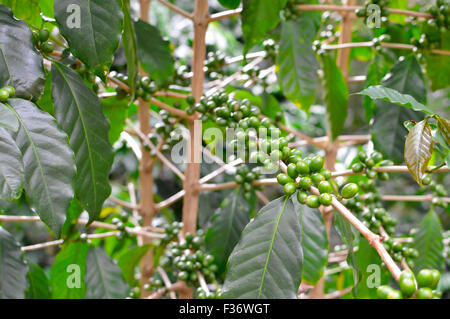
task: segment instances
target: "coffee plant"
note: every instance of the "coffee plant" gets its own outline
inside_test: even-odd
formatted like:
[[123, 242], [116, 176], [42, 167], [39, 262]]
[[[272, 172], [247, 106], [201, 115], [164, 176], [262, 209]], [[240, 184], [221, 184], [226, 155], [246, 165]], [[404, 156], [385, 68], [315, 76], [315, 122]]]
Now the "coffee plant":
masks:
[[281, 298], [436, 299], [450, 297], [450, 214], [448, 197], [450, 152], [449, 90], [450, 80], [450, 4], [449, 0], [418, 1], [350, 0], [346, 1], [292, 0], [153, 0], [0, 0], [0, 298], [37, 299], [128, 298], [159, 299]]

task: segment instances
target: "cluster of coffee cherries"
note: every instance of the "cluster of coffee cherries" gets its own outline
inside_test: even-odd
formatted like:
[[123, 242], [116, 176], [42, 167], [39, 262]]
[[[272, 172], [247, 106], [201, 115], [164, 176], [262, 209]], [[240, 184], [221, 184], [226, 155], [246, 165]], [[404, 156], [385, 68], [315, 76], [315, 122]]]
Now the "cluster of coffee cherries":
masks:
[[426, 186], [428, 186], [431, 191], [435, 196], [432, 201], [433, 206], [434, 205], [439, 206], [445, 209], [449, 206], [447, 203], [440, 198], [445, 197], [446, 197], [448, 193], [444, 185], [436, 183], [436, 182], [432, 180], [432, 178], [430, 174], [425, 174], [422, 179], [422, 184]]
[[81, 63], [75, 63], [71, 65], [71, 68], [75, 70], [85, 81], [91, 85], [94, 92], [98, 94], [99, 88], [99, 86], [97, 82], [97, 77], [92, 71], [88, 70], [88, 69], [85, 64]]
[[301, 11], [298, 5], [302, 3], [304, 1], [298, 0], [288, 0], [288, 1], [285, 7], [282, 12], [285, 19], [288, 20], [294, 19], [300, 15]]
[[440, 272], [435, 269], [421, 269], [416, 277], [411, 270], [404, 270], [401, 274], [399, 280], [400, 291], [392, 288], [392, 287], [385, 285], [377, 288], [377, 296], [381, 299], [400, 299], [404, 298], [427, 299], [438, 299], [442, 297], [442, 292], [436, 289], [437, 286], [440, 279]]
[[44, 53], [49, 54], [53, 52], [55, 48], [53, 43], [49, 41], [50, 36], [50, 32], [48, 29], [44, 28], [40, 30], [32, 32], [32, 40], [34, 45], [40, 50]]
[[15, 91], [14, 87], [10, 86], [6, 86], [0, 89], [0, 102], [6, 102], [8, 98], [10, 98], [14, 97], [15, 93]]
[[217, 51], [210, 51], [207, 55], [206, 62], [205, 60], [205, 65], [207, 69], [207, 74], [211, 80], [216, 80], [220, 79], [225, 75], [224, 68], [226, 65], [226, 56], [224, 53]]
[[277, 49], [276, 42], [272, 39], [268, 39], [263, 42], [263, 47], [266, 53], [266, 59], [269, 59], [273, 62], [275, 62], [277, 55]]
[[242, 187], [243, 191], [243, 195], [244, 199], [249, 200], [252, 195], [252, 190], [257, 190], [262, 189], [258, 186], [252, 186], [252, 182], [258, 179], [262, 174], [261, 167], [255, 167], [250, 170], [247, 165], [243, 164], [236, 169], [236, 174], [234, 179], [236, 183]]
[[[136, 98], [142, 98], [143, 100], [148, 102], [153, 94], [159, 89], [153, 80], [146, 76], [142, 77], [139, 75], [137, 80], [136, 87]], [[128, 77], [122, 73], [110, 72], [110, 76], [120, 81], [129, 86], [130, 85], [130, 81]], [[117, 97], [119, 100], [125, 98], [130, 94], [125, 90], [118, 86], [116, 89]]]
[[[149, 134], [148, 136], [151, 143], [155, 146], [163, 139], [165, 143], [162, 145], [161, 149], [163, 152], [170, 151], [171, 147], [183, 140], [183, 137], [181, 133], [177, 128], [177, 124], [174, 123], [175, 119], [168, 111], [164, 110], [160, 110], [158, 114], [161, 120], [154, 125], [155, 132]], [[179, 108], [182, 106], [176, 100], [173, 104], [174, 107]], [[152, 156], [156, 155], [152, 153], [152, 150], [148, 149], [151, 153]]]
[[173, 80], [172, 82], [177, 85], [184, 87], [186, 87], [190, 85], [190, 76], [189, 78], [190, 73], [187, 66], [183, 64], [184, 65], [179, 65], [176, 69], [176, 70], [173, 76]]
[[372, 168], [376, 167], [385, 166], [389, 166], [393, 165], [393, 162], [389, 160], [383, 160], [383, 156], [380, 152], [374, 151], [369, 155], [364, 151], [360, 151], [357, 158], [358, 161], [352, 165], [352, 171], [355, 173], [360, 173], [365, 172], [365, 176], [370, 179], [374, 179], [377, 178], [383, 181], [389, 180], [389, 175], [385, 172], [378, 172]]
[[389, 11], [387, 7], [389, 0], [366, 0], [365, 3], [365, 7], [360, 9], [357, 9], [355, 13], [358, 17], [362, 17], [365, 19], [369, 18], [376, 12], [373, 10], [371, 10], [372, 6], [374, 5], [378, 6], [380, 14], [380, 22], [381, 26], [385, 26], [389, 24], [389, 18], [388, 20]]
[[435, 28], [437, 27], [441, 33], [447, 31], [450, 27], [450, 2], [447, 0], [437, 0], [435, 5], [430, 6], [427, 12], [431, 14], [435, 17], [433, 19], [429, 19], [427, 22], [428, 25]]
[[195, 107], [195, 110], [201, 114], [200, 118], [203, 122], [210, 120], [215, 122], [219, 127], [228, 127], [232, 128], [236, 127], [236, 123], [242, 124], [240, 123], [248, 120], [248, 124], [252, 127], [258, 127], [260, 123], [258, 116], [260, 115], [260, 111], [258, 107], [252, 106], [249, 100], [245, 99], [241, 101], [236, 100], [224, 92], [218, 92], [208, 97], [203, 96], [200, 101]]
[[120, 232], [115, 236], [119, 239], [123, 239], [128, 237], [129, 233], [127, 232], [126, 225], [129, 221], [129, 214], [126, 212], [121, 212], [118, 217], [115, 217], [111, 220], [112, 224], [116, 226], [116, 229]]

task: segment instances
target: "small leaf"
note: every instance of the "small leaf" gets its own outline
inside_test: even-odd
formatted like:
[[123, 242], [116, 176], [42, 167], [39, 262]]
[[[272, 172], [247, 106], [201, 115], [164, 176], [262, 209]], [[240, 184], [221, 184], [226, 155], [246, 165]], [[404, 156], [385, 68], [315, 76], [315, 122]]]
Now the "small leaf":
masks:
[[51, 294], [50, 290], [49, 281], [46, 274], [42, 268], [38, 265], [29, 261], [28, 262], [28, 266], [29, 268], [27, 276], [29, 284], [27, 291], [27, 298], [34, 299], [51, 299]]
[[104, 250], [98, 247], [91, 247], [89, 250], [86, 261], [86, 275], [85, 279], [86, 285], [86, 299], [118, 299], [125, 298], [128, 291], [128, 287], [122, 276], [122, 272], [115, 262], [104, 252]]
[[16, 132], [19, 128], [19, 122], [12, 111], [7, 107], [4, 104], [0, 103], [0, 128], [2, 127], [11, 131]]
[[0, 299], [24, 299], [24, 293], [27, 287], [27, 282], [26, 278], [27, 270], [27, 266], [22, 257], [22, 253], [20, 245], [15, 240], [11, 234], [1, 227], [0, 228]]
[[442, 226], [438, 216], [432, 208], [420, 224], [418, 229], [414, 236], [414, 247], [419, 251], [419, 257], [413, 261], [416, 263], [414, 269], [416, 273], [422, 269], [429, 268], [434, 269], [443, 270], [444, 266], [444, 250], [442, 230]]
[[38, 1], [22, 0], [0, 0], [0, 4], [1, 3], [11, 8], [13, 13], [16, 18], [23, 20], [29, 24], [34, 25], [41, 25], [42, 21], [40, 14], [40, 7]]
[[23, 185], [24, 173], [24, 169], [22, 159], [22, 155], [15, 142], [6, 130], [0, 127], [0, 199], [9, 202], [20, 197]]
[[54, 263], [50, 271], [50, 276], [52, 291], [52, 299], [83, 299], [85, 296], [85, 292], [86, 288], [84, 279], [86, 271], [86, 260], [89, 248], [88, 243], [78, 242], [73, 242], [64, 246], [56, 256]]
[[144, 70], [159, 84], [166, 84], [170, 77], [174, 72], [174, 59], [170, 47], [170, 42], [164, 40], [157, 28], [141, 20], [134, 23], [134, 27], [136, 32], [139, 59]]
[[301, 240], [303, 256], [302, 280], [310, 284], [315, 285], [323, 276], [325, 268], [328, 262], [328, 239], [323, 219], [321, 213], [316, 209], [312, 209], [305, 205], [300, 205], [295, 197], [293, 195], [291, 199], [299, 216], [301, 231]]
[[264, 206], [251, 222], [244, 229], [241, 239], [234, 249], [228, 261], [228, 268], [223, 290], [225, 298], [268, 299], [296, 299], [301, 277], [302, 261], [302, 252], [299, 220], [291, 200], [287, 197], [281, 197]]
[[421, 103], [420, 103], [410, 95], [406, 94], [402, 94], [396, 90], [385, 87], [381, 85], [371, 86], [358, 93], [359, 94], [366, 95], [374, 99], [379, 99], [407, 107], [415, 111], [420, 111], [429, 114], [435, 114], [431, 110]]
[[91, 69], [96, 71], [100, 76], [112, 64], [115, 52], [119, 45], [122, 31], [123, 15], [117, 0], [59, 0], [54, 2], [54, 14], [60, 28], [61, 33], [67, 40], [72, 53]]
[[427, 120], [423, 120], [415, 125], [410, 131], [405, 142], [405, 162], [409, 171], [416, 181], [422, 186], [422, 178], [425, 173], [425, 171], [432, 156], [433, 148], [433, 139], [431, 129]]
[[240, 190], [236, 189], [231, 196], [226, 198], [221, 204], [221, 205], [216, 211], [211, 220], [211, 225], [207, 230], [205, 236], [205, 240], [207, 251], [215, 257], [215, 262], [218, 266], [221, 273], [224, 271], [228, 258], [241, 236], [243, 230], [250, 220], [250, 209], [249, 205], [242, 197]]
[[31, 31], [25, 22], [14, 18], [10, 9], [0, 4], [0, 88], [9, 85], [14, 87], [16, 92], [16, 96], [35, 100], [39, 99], [44, 87], [43, 57], [35, 50], [33, 43]]
[[243, 36], [245, 40], [244, 51], [244, 55], [256, 44], [262, 41], [268, 32], [276, 27], [280, 21], [280, 11], [286, 6], [287, 0], [279, 0], [275, 1], [271, 0], [243, 0], [243, 9], [241, 15]]
[[128, 250], [123, 254], [119, 257], [118, 264], [122, 271], [123, 276], [130, 286], [134, 285], [136, 281], [135, 276], [135, 269], [138, 265], [140, 261], [147, 253], [151, 245], [145, 245], [143, 246], [139, 246]]
[[226, 8], [234, 9], [238, 7], [239, 6], [241, 1], [239, 0], [219, 0], [219, 3]]
[[101, 99], [103, 110], [106, 116], [109, 120], [109, 140], [111, 144], [114, 144], [119, 138], [123, 130], [128, 113], [128, 104], [127, 100], [122, 99], [122, 100], [117, 99], [117, 97], [113, 97]]
[[32, 102], [20, 99], [8, 99], [10, 105], [21, 125], [20, 129], [13, 137], [22, 154], [25, 171], [24, 186], [28, 203], [32, 206], [43, 222], [59, 237], [62, 226], [66, 218], [66, 213], [74, 194], [72, 186], [73, 178], [75, 174], [74, 155], [67, 142], [67, 135], [58, 128], [53, 117], [37, 108]]
[[88, 212], [90, 222], [94, 221], [99, 216], [104, 202], [110, 194], [111, 190], [108, 179], [108, 175], [113, 161], [113, 152], [108, 136], [109, 125], [103, 112], [100, 100], [83, 82], [81, 78], [76, 72], [61, 64], [55, 62], [52, 66], [52, 92], [55, 109], [55, 118], [63, 130], [69, 135], [71, 148], [75, 151], [77, 170], [75, 181], [75, 190], [77, 197]]
[[285, 95], [294, 103], [300, 105], [300, 108], [309, 114], [309, 110], [315, 99], [316, 90], [318, 82], [317, 70], [319, 66], [312, 48], [312, 42], [318, 30], [317, 13], [304, 13], [296, 20], [282, 21], [281, 38], [277, 63], [278, 68], [277, 75], [279, 84]]
[[136, 85], [138, 73], [138, 62], [137, 44], [136, 35], [131, 15], [130, 6], [130, 0], [122, 0], [122, 9], [124, 18], [123, 27], [122, 41], [125, 55], [127, 60], [127, 69], [131, 94], [130, 101], [134, 101], [135, 94], [136, 90]]
[[331, 136], [333, 140], [340, 135], [344, 127], [345, 121], [347, 117], [348, 101], [348, 90], [346, 81], [342, 74], [341, 70], [337, 66], [335, 60], [329, 55], [325, 55], [322, 60], [323, 64], [325, 100], [327, 111], [327, 118], [331, 133]]

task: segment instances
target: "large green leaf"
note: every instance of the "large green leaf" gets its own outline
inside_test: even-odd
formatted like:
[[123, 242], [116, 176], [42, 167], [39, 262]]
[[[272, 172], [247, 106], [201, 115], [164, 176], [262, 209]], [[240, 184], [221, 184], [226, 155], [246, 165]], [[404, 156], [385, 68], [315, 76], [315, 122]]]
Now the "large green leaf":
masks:
[[219, 3], [223, 6], [227, 8], [233, 9], [237, 8], [240, 4], [241, 1], [239, 0], [219, 0]]
[[328, 239], [323, 219], [321, 213], [316, 209], [312, 209], [305, 205], [300, 205], [294, 196], [290, 198], [299, 216], [301, 231], [301, 241], [303, 257], [302, 280], [313, 285], [317, 283], [323, 276], [325, 268], [328, 262]]
[[24, 299], [24, 293], [27, 287], [27, 282], [26, 277], [27, 271], [27, 267], [22, 257], [22, 253], [20, 245], [17, 243], [12, 235], [1, 227], [0, 228], [0, 299]]
[[89, 249], [88, 243], [78, 242], [74, 242], [64, 246], [56, 256], [54, 263], [50, 271], [50, 278], [52, 290], [52, 298], [57, 299], [83, 299], [85, 296], [86, 286], [84, 281], [86, 270], [86, 260]]
[[124, 18], [123, 27], [122, 42], [124, 50], [125, 55], [127, 60], [127, 69], [131, 94], [131, 101], [134, 101], [138, 71], [138, 62], [137, 43], [136, 36], [130, 10], [130, 0], [122, 0], [122, 9]]
[[119, 138], [122, 132], [125, 125], [125, 121], [128, 115], [128, 103], [125, 99], [120, 100], [114, 96], [109, 98], [104, 98], [101, 100], [103, 108], [103, 111], [108, 119], [110, 124], [109, 135], [109, 140], [111, 144], [115, 143]]
[[332, 139], [334, 139], [340, 135], [344, 127], [345, 121], [347, 117], [348, 99], [348, 89], [346, 81], [335, 61], [330, 55], [325, 55], [322, 59], [323, 64], [324, 80], [325, 102], [327, 110], [327, 117]]
[[85, 279], [86, 285], [86, 298], [91, 299], [118, 299], [126, 297], [128, 291], [128, 287], [122, 276], [122, 272], [115, 262], [104, 251], [104, 250], [98, 247], [91, 247], [87, 256], [86, 265], [86, 275]]
[[281, 38], [277, 60], [278, 69], [277, 74], [279, 84], [285, 95], [302, 109], [309, 114], [309, 110], [315, 99], [315, 95], [318, 82], [317, 71], [319, 67], [312, 46], [312, 42], [318, 30], [318, 23], [320, 16], [313, 12], [309, 12], [301, 15], [297, 20], [290, 20], [282, 22]]
[[13, 112], [7, 107], [4, 104], [0, 103], [0, 128], [2, 127], [12, 131], [16, 133], [19, 128], [19, 123]]
[[252, 222], [245, 227], [240, 241], [233, 250], [228, 262], [228, 268], [223, 290], [225, 298], [241, 298], [258, 299], [262, 298], [285, 299], [297, 299], [297, 292], [301, 279], [302, 259], [301, 237], [299, 220], [291, 200], [287, 197], [282, 197], [273, 201], [261, 209]]
[[20, 196], [23, 185], [24, 174], [24, 170], [21, 153], [10, 134], [4, 129], [0, 127], [0, 200], [11, 201], [16, 199]]
[[406, 94], [402, 94], [394, 89], [387, 88], [381, 85], [371, 86], [358, 93], [361, 94], [366, 95], [373, 99], [380, 99], [386, 101], [406, 107], [411, 109], [415, 111], [420, 111], [429, 114], [435, 114], [430, 109], [421, 103], [420, 103], [410, 95]]
[[[384, 56], [379, 54], [375, 54], [371, 63], [369, 64], [364, 85], [364, 88], [374, 85], [378, 85], [389, 70], [388, 64]], [[365, 109], [365, 118], [367, 123], [370, 123], [376, 106], [374, 101], [367, 96], [363, 96], [362, 104]]]
[[[418, 122], [424, 118], [424, 114], [407, 108], [399, 107], [395, 104], [384, 101], [376, 101], [376, 108], [374, 114], [374, 120], [371, 129], [372, 138], [375, 149], [381, 151], [385, 157], [390, 159], [397, 163], [403, 162], [404, 139], [407, 133], [406, 129], [403, 126], [403, 122], [411, 120]], [[421, 103], [425, 103], [426, 92], [423, 75], [419, 64], [413, 55], [399, 62], [392, 68], [381, 84], [385, 87], [394, 89], [403, 94], [408, 94]]]
[[159, 84], [165, 84], [173, 74], [175, 69], [174, 66], [174, 59], [170, 48], [171, 44], [161, 36], [160, 31], [155, 27], [141, 20], [134, 23], [136, 34], [138, 49], [138, 55], [143, 69], [150, 74], [151, 78], [155, 80]]
[[419, 251], [419, 256], [415, 261], [414, 269], [416, 273], [422, 269], [430, 268], [442, 270], [444, 266], [444, 250], [442, 230], [442, 226], [438, 216], [432, 208], [422, 222], [421, 222], [417, 231], [414, 235], [414, 247]]
[[239, 240], [243, 230], [250, 220], [250, 208], [248, 202], [242, 198], [240, 190], [236, 189], [233, 193], [222, 202], [220, 207], [216, 211], [212, 218], [210, 227], [207, 229], [205, 237], [206, 247], [209, 252], [215, 257], [215, 261], [222, 273], [225, 269], [227, 260], [233, 249]]
[[357, 288], [362, 276], [359, 268], [357, 262], [354, 250], [355, 245], [357, 241], [359, 241], [358, 233], [356, 230], [341, 214], [337, 213], [335, 216], [335, 223], [336, 229], [340, 236], [342, 240], [347, 246], [348, 253], [347, 257], [347, 261], [348, 265], [352, 268], [353, 276], [353, 282], [354, 284], [352, 292], [355, 297], [357, 294]]
[[118, 264], [122, 271], [124, 277], [130, 286], [134, 285], [136, 281], [135, 276], [135, 269], [138, 265], [140, 261], [147, 253], [151, 245], [143, 245], [145, 246], [140, 246], [129, 249], [123, 254], [119, 257]]
[[42, 268], [38, 265], [29, 261], [27, 261], [29, 269], [28, 272], [27, 277], [29, 284], [27, 291], [27, 298], [34, 299], [50, 299], [51, 295], [49, 281], [46, 274]]
[[425, 173], [433, 152], [433, 139], [432, 132], [427, 120], [423, 120], [415, 125], [410, 131], [405, 142], [405, 162], [410, 173], [419, 184], [422, 185], [422, 178]]
[[[445, 88], [448, 88], [450, 81], [450, 56], [442, 54], [436, 54], [425, 52], [424, 55], [426, 63], [426, 72], [427, 76], [431, 81], [431, 87], [433, 91]], [[448, 31], [443, 32], [441, 38], [441, 46], [442, 50], [450, 51], [450, 31], [446, 30]]]
[[111, 190], [108, 180], [108, 176], [113, 160], [113, 150], [108, 138], [109, 125], [103, 112], [101, 103], [97, 96], [84, 84], [81, 78], [76, 72], [61, 64], [56, 63], [52, 65], [52, 91], [55, 110], [55, 117], [61, 128], [69, 135], [71, 147], [74, 151], [76, 156], [77, 174], [75, 181], [75, 190], [77, 197], [88, 212], [91, 222], [99, 216], [104, 202], [110, 194]]
[[[119, 45], [122, 31], [123, 14], [117, 0], [59, 0], [54, 2], [54, 14], [60, 28], [61, 33], [67, 40], [72, 53], [90, 68], [98, 72], [99, 74], [108, 69], [113, 62], [114, 54]], [[76, 25], [77, 14], [79, 19], [79, 25]]]
[[15, 140], [22, 154], [25, 171], [24, 186], [29, 203], [44, 222], [58, 237], [65, 219], [67, 210], [74, 195], [72, 186], [73, 178], [75, 174], [74, 155], [67, 142], [67, 135], [58, 129], [54, 118], [39, 109], [31, 102], [20, 99], [9, 99], [8, 101], [21, 125], [20, 129], [15, 135]]
[[243, 36], [245, 40], [244, 50], [244, 54], [248, 52], [254, 45], [262, 41], [268, 32], [276, 27], [280, 21], [280, 12], [285, 6], [288, 0], [243, 0], [243, 9], [241, 15]]
[[359, 246], [357, 251], [355, 254], [356, 262], [358, 267], [361, 271], [361, 279], [358, 285], [357, 297], [364, 299], [377, 299], [377, 289], [374, 285], [379, 278], [380, 282], [380, 285], [387, 284], [390, 278], [390, 274], [386, 271], [382, 271], [381, 268], [382, 259], [374, 248], [369, 243], [367, 239], [361, 238], [359, 242]]
[[44, 84], [43, 60], [41, 55], [36, 51], [32, 42], [32, 36], [31, 31], [25, 22], [14, 18], [10, 9], [0, 4], [0, 87], [10, 85], [14, 87], [16, 91], [16, 96], [36, 100], [42, 95]]

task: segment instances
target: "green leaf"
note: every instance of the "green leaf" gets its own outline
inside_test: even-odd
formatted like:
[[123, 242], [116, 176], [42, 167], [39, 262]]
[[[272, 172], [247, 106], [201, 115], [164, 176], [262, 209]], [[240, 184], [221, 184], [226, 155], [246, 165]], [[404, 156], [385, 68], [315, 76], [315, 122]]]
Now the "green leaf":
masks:
[[125, 298], [128, 292], [128, 287], [122, 276], [122, 272], [115, 262], [105, 253], [103, 249], [96, 247], [91, 247], [87, 256], [86, 265], [86, 275], [85, 279], [86, 285], [86, 299], [118, 299]]
[[[403, 126], [403, 122], [411, 120], [418, 122], [425, 118], [423, 113], [414, 111], [408, 108], [399, 107], [392, 103], [384, 101], [376, 101], [376, 108], [374, 114], [374, 120], [371, 129], [372, 138], [375, 149], [379, 150], [387, 158], [397, 163], [403, 162], [404, 139], [407, 134], [407, 132]], [[390, 71], [381, 84], [385, 87], [394, 89], [403, 94], [408, 94], [421, 103], [425, 103], [426, 93], [422, 71], [415, 57], [411, 56], [397, 63]]]
[[[407, 0], [390, 0], [388, 3], [388, 8], [406, 10], [408, 9], [408, 5]], [[404, 24], [406, 16], [405, 15], [397, 14], [389, 14], [389, 19], [393, 22], [399, 24]]]
[[222, 6], [227, 8], [234, 9], [238, 7], [239, 7], [241, 1], [239, 0], [219, 0], [219, 2]]
[[86, 270], [86, 260], [89, 249], [88, 244], [83, 242], [73, 242], [64, 246], [56, 256], [54, 263], [50, 270], [50, 278], [52, 290], [52, 299], [83, 299], [85, 296], [86, 286], [84, 281]]
[[40, 15], [40, 10], [39, 1], [35, 0], [0, 0], [0, 3], [10, 8], [14, 14], [15, 17], [24, 21], [32, 25], [38, 26], [42, 24], [42, 19]]
[[103, 112], [101, 103], [97, 96], [84, 84], [81, 78], [76, 72], [61, 64], [55, 62], [52, 66], [52, 91], [55, 108], [55, 118], [63, 130], [69, 135], [71, 148], [75, 151], [77, 170], [77, 175], [75, 179], [75, 190], [77, 197], [88, 212], [91, 223], [99, 216], [104, 202], [110, 194], [111, 190], [108, 180], [108, 176], [113, 160], [113, 150], [108, 138], [109, 125]]
[[450, 147], [450, 121], [444, 118], [438, 117], [437, 120], [438, 129], [439, 129], [443, 136], [448, 146]]
[[15, 87], [17, 97], [24, 97], [22, 98], [37, 100], [42, 93], [44, 85], [43, 59], [41, 55], [36, 51], [32, 42], [32, 36], [31, 31], [25, 22], [14, 18], [10, 9], [0, 4], [0, 87], [8, 85]]
[[243, 7], [241, 15], [243, 36], [245, 41], [244, 48], [244, 55], [256, 44], [262, 41], [268, 32], [276, 27], [280, 21], [280, 11], [286, 6], [287, 0], [243, 0]]
[[240, 189], [237, 189], [223, 201], [212, 217], [210, 227], [206, 230], [205, 239], [206, 247], [209, 253], [213, 255], [221, 273], [225, 270], [226, 263], [230, 254], [240, 238], [243, 230], [250, 220], [250, 208], [248, 202], [243, 199]]
[[379, 279], [381, 285], [389, 283], [390, 275], [388, 272], [381, 270], [382, 259], [374, 248], [369, 243], [364, 237], [360, 239], [358, 249], [355, 254], [356, 263], [361, 272], [361, 279], [358, 285], [357, 297], [361, 299], [377, 299], [377, 287], [370, 286], [375, 284], [377, 279]]
[[68, 139], [66, 134], [59, 130], [53, 117], [37, 108], [32, 102], [20, 99], [9, 99], [8, 101], [21, 125], [14, 138], [22, 154], [25, 171], [24, 186], [28, 202], [40, 217], [43, 222], [59, 237], [66, 215], [67, 210], [73, 197], [72, 181], [75, 174], [74, 155], [67, 143]]
[[13, 112], [7, 107], [4, 104], [0, 103], [0, 128], [5, 128], [14, 132], [16, 132], [19, 128], [19, 123]]
[[27, 273], [27, 266], [22, 257], [22, 253], [20, 245], [15, 240], [11, 234], [1, 227], [0, 228], [0, 299], [24, 299], [24, 293], [27, 287], [26, 275]]
[[330, 55], [325, 55], [322, 60], [323, 64], [325, 100], [327, 111], [327, 118], [331, 133], [331, 136], [333, 140], [340, 135], [344, 127], [345, 121], [347, 117], [348, 101], [348, 90], [346, 81], [341, 71], [334, 60]]
[[138, 49], [138, 55], [143, 69], [150, 74], [151, 78], [155, 80], [157, 84], [166, 84], [167, 82], [173, 74], [175, 69], [174, 64], [174, 59], [172, 55], [170, 42], [164, 39], [157, 28], [141, 20], [134, 23], [136, 34]]
[[127, 60], [127, 70], [129, 82], [131, 93], [130, 101], [134, 101], [135, 94], [136, 90], [136, 85], [138, 74], [138, 64], [137, 41], [133, 23], [131, 16], [130, 7], [130, 0], [122, 0], [122, 9], [124, 18], [123, 27], [122, 42], [124, 50], [125, 55]]
[[29, 269], [27, 275], [28, 283], [29, 281], [29, 286], [27, 290], [27, 298], [34, 299], [50, 299], [51, 295], [49, 283], [47, 276], [42, 268], [38, 265], [29, 261], [27, 261]]
[[[450, 56], [441, 54], [436, 54], [425, 52], [424, 54], [426, 65], [426, 72], [427, 76], [431, 81], [431, 87], [433, 91], [440, 90], [438, 89], [448, 88], [450, 81]], [[450, 31], [446, 30], [441, 36], [441, 43], [440, 48], [447, 51], [450, 50]]]
[[[62, 35], [67, 39], [71, 52], [91, 69], [96, 71], [99, 75], [108, 70], [113, 61], [114, 54], [119, 45], [122, 31], [123, 15], [121, 8], [116, 0], [59, 0], [54, 3], [54, 14]], [[76, 22], [77, 14], [79, 19]]]
[[302, 258], [300, 227], [298, 218], [291, 200], [287, 197], [282, 197], [273, 201], [261, 209], [252, 222], [245, 227], [240, 241], [233, 250], [228, 262], [228, 268], [223, 290], [224, 298], [237, 298], [258, 299], [262, 298], [285, 299], [297, 299], [297, 291], [301, 280]]
[[442, 226], [438, 216], [432, 208], [423, 220], [419, 225], [418, 231], [414, 234], [414, 247], [419, 251], [419, 257], [414, 260], [415, 264], [414, 270], [416, 273], [422, 269], [428, 268], [437, 269], [442, 271], [444, 267], [444, 250], [442, 230]]
[[285, 124], [284, 112], [279, 102], [273, 94], [271, 94], [264, 92], [262, 95], [262, 100], [261, 113], [266, 116], [272, 119], [276, 118], [277, 113], [279, 113], [284, 114], [282, 118], [281, 123]]
[[123, 276], [129, 285], [131, 286], [135, 285], [136, 281], [135, 276], [135, 269], [138, 265], [140, 261], [147, 253], [151, 245], [143, 245], [145, 246], [140, 246], [129, 249], [122, 255], [119, 257], [118, 264], [122, 271]]
[[405, 142], [405, 162], [409, 171], [415, 180], [422, 186], [422, 178], [427, 168], [433, 152], [433, 139], [432, 132], [427, 120], [423, 120], [415, 125], [410, 131]]
[[301, 241], [303, 257], [302, 280], [310, 284], [314, 285], [323, 277], [325, 268], [328, 262], [328, 239], [323, 219], [321, 213], [316, 209], [312, 209], [305, 205], [300, 205], [295, 197], [292, 195], [291, 200], [299, 217], [301, 236]]
[[318, 82], [317, 71], [319, 67], [312, 46], [312, 42], [318, 30], [318, 18], [321, 18], [315, 13], [310, 12], [301, 15], [297, 20], [282, 21], [281, 39], [277, 59], [277, 75], [279, 84], [285, 96], [300, 107], [303, 110], [309, 114], [309, 110], [315, 99], [315, 95]]
[[50, 18], [54, 18], [53, 7], [54, 9], [54, 0], [39, 0], [40, 6], [42, 12], [45, 16]]
[[16, 144], [10, 134], [4, 129], [0, 127], [0, 199], [10, 202], [20, 197], [23, 185], [24, 171], [22, 156]]
[[53, 116], [54, 116], [54, 111], [55, 113], [52, 97], [52, 75], [50, 71], [46, 73], [44, 91], [40, 99], [36, 103], [39, 108]]
[[[385, 59], [383, 55], [375, 54], [372, 61], [369, 65], [367, 72], [366, 79], [364, 84], [364, 88], [374, 85], [378, 85], [389, 70]], [[370, 123], [376, 106], [374, 101], [367, 96], [363, 96], [362, 104], [365, 109], [365, 118], [367, 123]]]
[[435, 114], [430, 109], [421, 103], [420, 103], [410, 95], [401, 93], [396, 90], [385, 87], [381, 85], [371, 86], [358, 93], [359, 94], [366, 95], [373, 99], [379, 99], [412, 109], [412, 110], [417, 111], [423, 112], [429, 114]]
[[353, 272], [353, 283], [354, 285], [352, 291], [354, 296], [357, 297], [357, 288], [362, 276], [359, 268], [357, 262], [354, 250], [355, 242], [358, 238], [357, 236], [358, 232], [354, 228], [341, 214], [337, 213], [335, 216], [335, 221], [336, 229], [344, 243], [347, 245], [348, 254], [347, 257], [347, 261], [348, 265], [352, 268]]
[[125, 125], [125, 121], [128, 115], [128, 104], [126, 100], [119, 100], [115, 97], [111, 97], [109, 98], [105, 98], [101, 100], [103, 108], [103, 111], [108, 119], [110, 124], [109, 135], [109, 140], [112, 145], [119, 139]]

